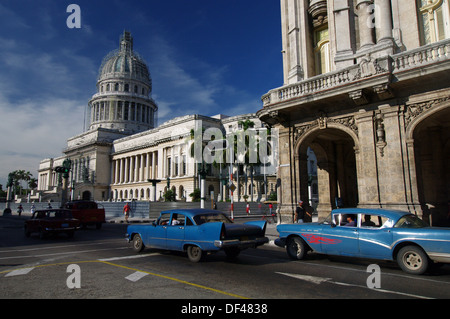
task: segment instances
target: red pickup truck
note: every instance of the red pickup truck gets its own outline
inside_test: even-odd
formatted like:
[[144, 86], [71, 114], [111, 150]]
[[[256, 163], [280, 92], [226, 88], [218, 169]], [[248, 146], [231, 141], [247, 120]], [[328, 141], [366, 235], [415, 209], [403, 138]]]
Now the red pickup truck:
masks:
[[93, 201], [85, 201], [79, 200], [81, 201], [71, 201], [66, 203], [64, 207], [65, 209], [69, 209], [72, 213], [73, 217], [80, 220], [82, 227], [86, 227], [88, 225], [96, 225], [96, 229], [100, 229], [105, 221], [105, 211], [102, 205], [100, 205]]

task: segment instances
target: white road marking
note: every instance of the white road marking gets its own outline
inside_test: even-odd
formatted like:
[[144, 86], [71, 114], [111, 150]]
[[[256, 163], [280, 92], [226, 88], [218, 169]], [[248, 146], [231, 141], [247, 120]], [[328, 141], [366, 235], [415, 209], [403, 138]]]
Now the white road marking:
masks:
[[278, 272], [276, 272], [276, 273], [287, 276], [302, 280], [314, 283], [315, 284], [319, 284], [323, 282], [330, 281], [332, 280], [332, 278], [328, 278], [309, 276], [307, 275], [293, 274]]
[[33, 267], [31, 268], [25, 268], [12, 271], [5, 275], [5, 277], [17, 276], [21, 275], [25, 275], [32, 271], [35, 268]]
[[434, 298], [413, 294], [403, 293], [401, 292], [382, 289], [377, 288], [377, 289], [370, 288], [366, 286], [346, 283], [338, 282], [332, 280], [332, 278], [317, 277], [297, 274], [292, 274], [279, 272], [275, 272], [278, 274], [314, 283], [315, 284], [320, 284], [324, 282], [337, 285], [355, 287], [368, 289], [383, 293], [397, 294], [409, 297], [424, 299], [432, 299]]
[[133, 282], [135, 282], [148, 275], [149, 275], [148, 273], [140, 272], [141, 271], [136, 271], [136, 272], [124, 278]]

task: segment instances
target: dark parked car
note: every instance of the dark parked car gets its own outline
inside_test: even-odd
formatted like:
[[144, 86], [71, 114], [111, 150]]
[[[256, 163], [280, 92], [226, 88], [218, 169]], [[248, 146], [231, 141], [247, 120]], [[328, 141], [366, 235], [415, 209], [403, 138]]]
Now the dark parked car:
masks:
[[41, 210], [35, 211], [30, 219], [25, 221], [24, 229], [25, 233], [25, 236], [29, 237], [33, 233], [39, 233], [40, 238], [44, 238], [50, 234], [66, 233], [69, 238], [73, 237], [75, 230], [80, 229], [80, 221], [74, 218], [69, 210], [61, 209], [48, 209], [46, 210]]

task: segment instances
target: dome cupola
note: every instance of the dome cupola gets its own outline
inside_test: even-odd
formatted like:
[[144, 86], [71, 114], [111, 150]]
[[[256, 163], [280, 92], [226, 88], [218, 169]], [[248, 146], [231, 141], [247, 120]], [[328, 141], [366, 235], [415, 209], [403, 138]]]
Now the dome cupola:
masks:
[[121, 37], [120, 42], [120, 48], [112, 51], [104, 58], [99, 72], [98, 81], [102, 81], [113, 78], [127, 78], [141, 81], [149, 86], [151, 93], [151, 77], [147, 65], [137, 52], [133, 51], [133, 39], [130, 32], [125, 31]]
[[133, 48], [133, 39], [130, 32], [125, 31], [120, 39], [119, 49], [113, 50], [104, 58], [99, 71], [97, 86], [97, 92], [90, 101], [91, 114], [90, 129], [103, 128], [117, 130], [131, 134], [147, 130], [155, 127], [155, 119], [157, 108], [156, 104], [151, 97], [152, 89], [152, 82], [147, 64]]

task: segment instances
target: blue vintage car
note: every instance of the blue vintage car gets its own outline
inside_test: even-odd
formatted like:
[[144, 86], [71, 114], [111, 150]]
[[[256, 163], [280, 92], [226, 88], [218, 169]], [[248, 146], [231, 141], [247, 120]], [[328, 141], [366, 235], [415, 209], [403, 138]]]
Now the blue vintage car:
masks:
[[279, 238], [274, 241], [277, 246], [285, 247], [290, 258], [297, 260], [303, 259], [308, 251], [332, 255], [338, 255], [373, 259], [396, 260], [398, 264], [405, 272], [413, 274], [423, 274], [432, 263], [450, 263], [450, 228], [432, 228], [416, 216], [407, 212], [378, 209], [353, 209], [335, 209], [323, 222], [300, 224], [286, 224], [278, 225]]
[[230, 257], [236, 257], [243, 249], [260, 246], [268, 242], [268, 238], [265, 237], [266, 225], [266, 221], [254, 221], [241, 224], [234, 223], [224, 214], [215, 210], [197, 209], [178, 209], [162, 212], [157, 220], [151, 224], [142, 225], [128, 225], [126, 237], [136, 252], [141, 252], [145, 247], [149, 247], [158, 249], [178, 251], [186, 251], [189, 258], [192, 262], [199, 262], [206, 253], [222, 250]]

